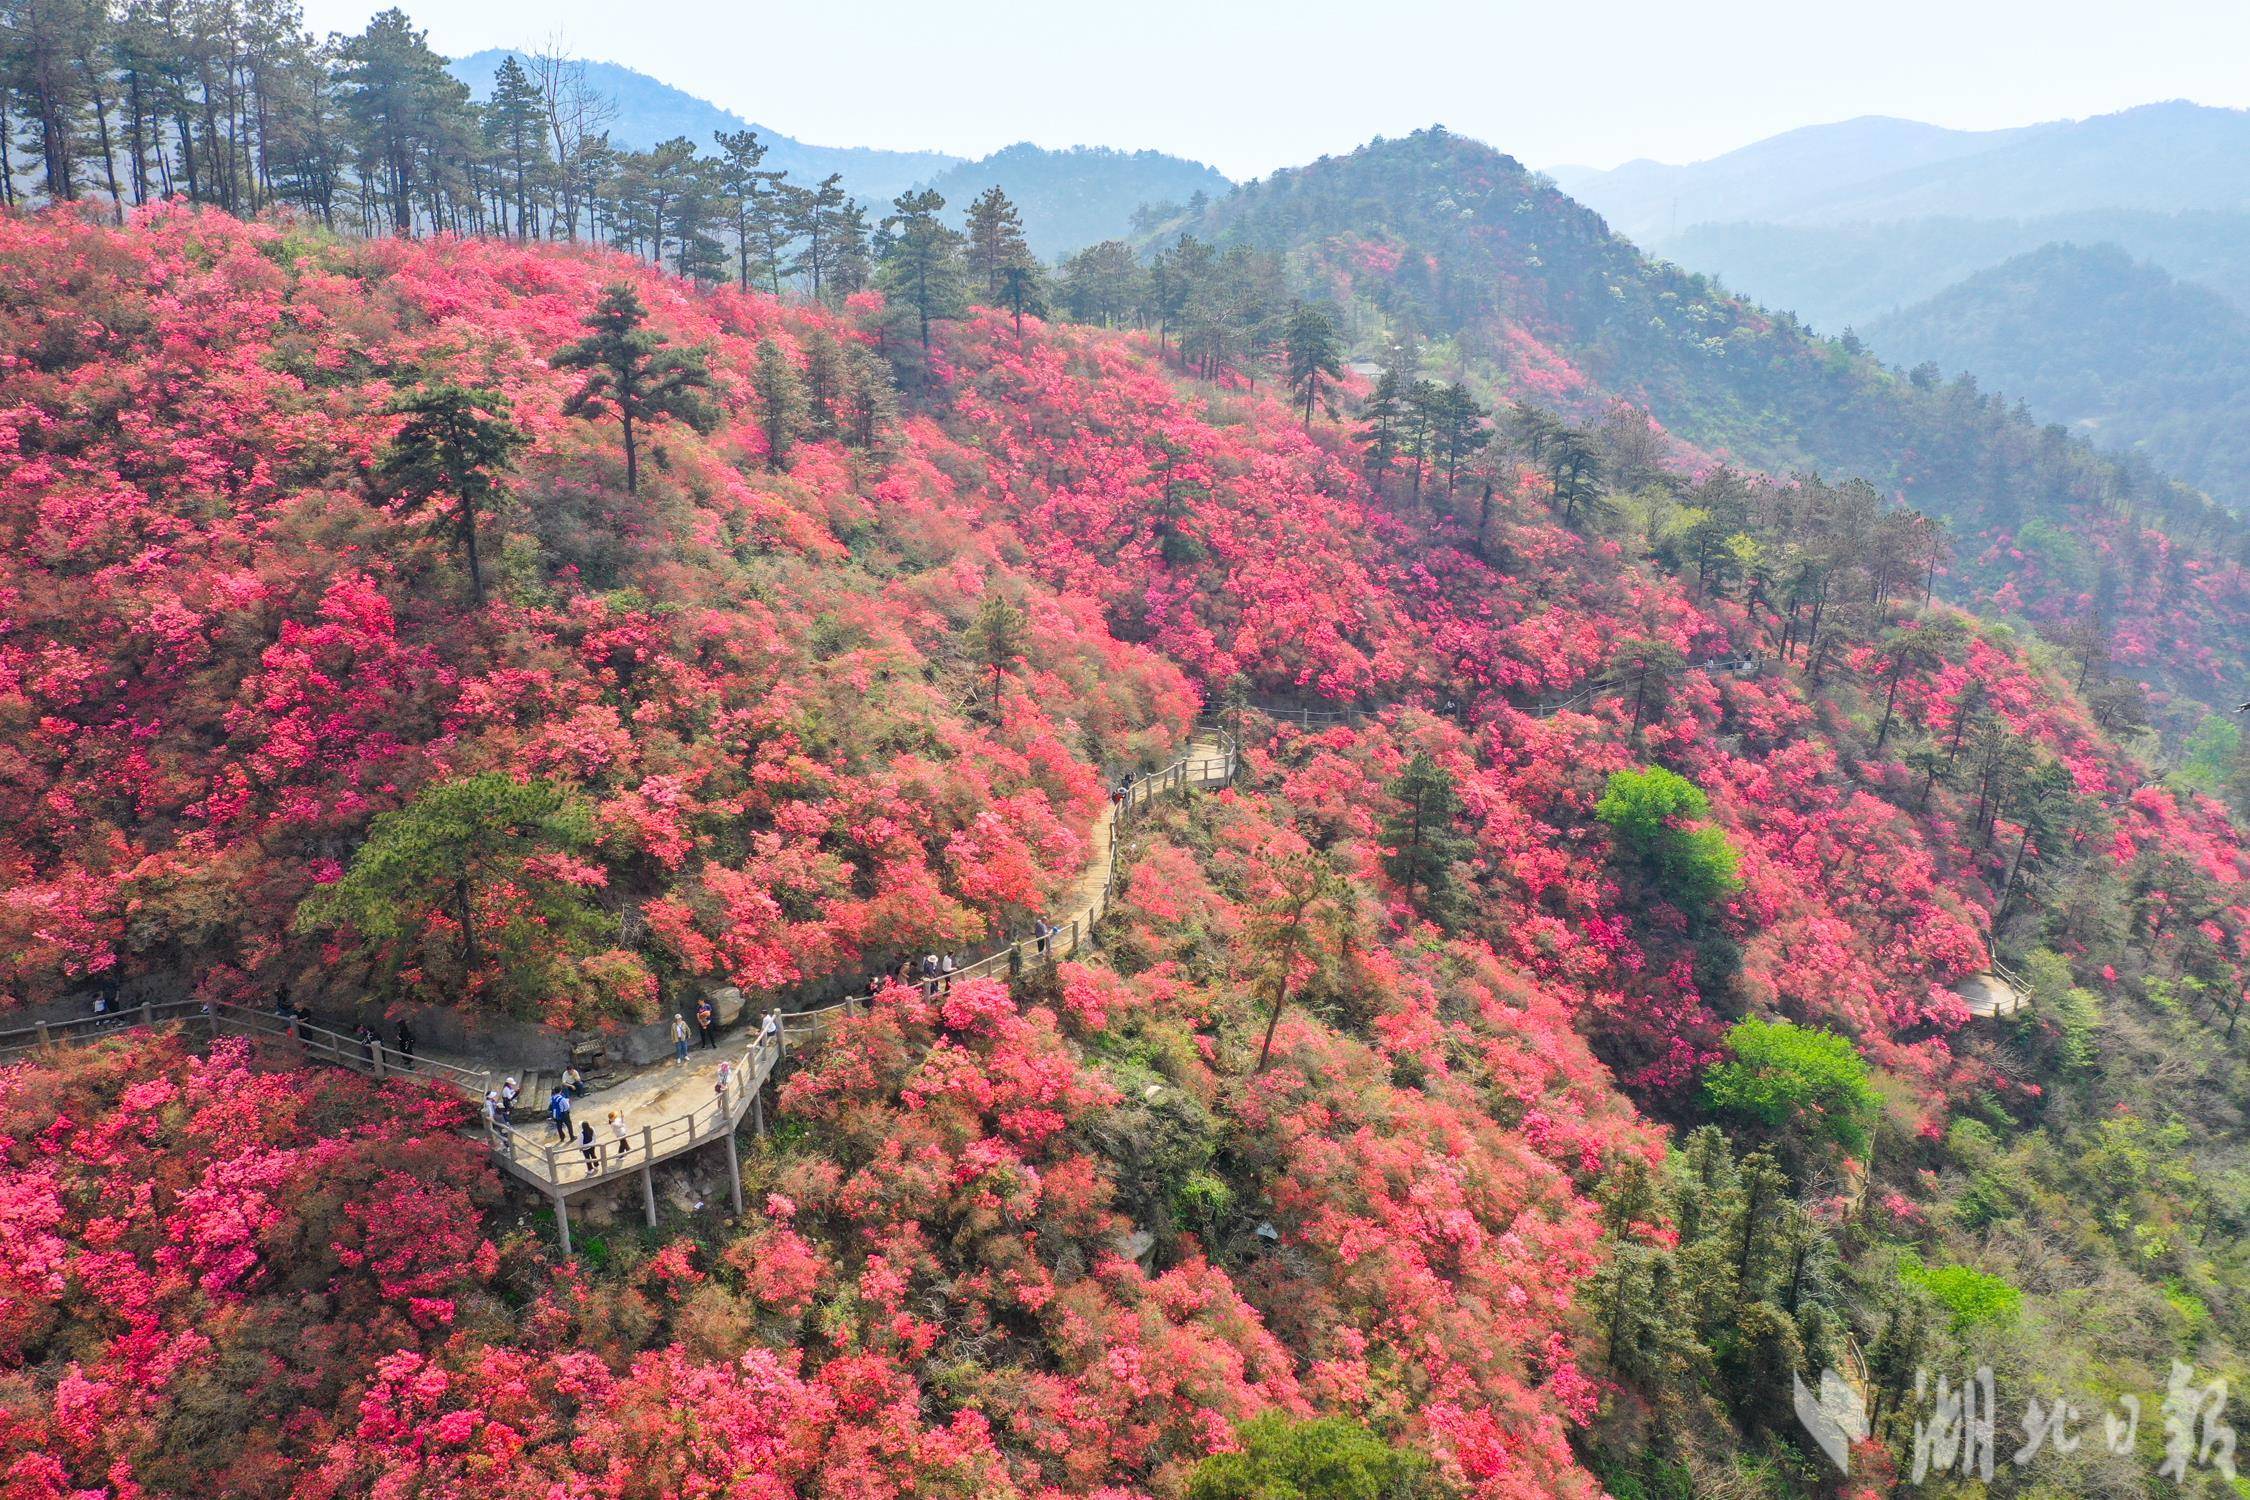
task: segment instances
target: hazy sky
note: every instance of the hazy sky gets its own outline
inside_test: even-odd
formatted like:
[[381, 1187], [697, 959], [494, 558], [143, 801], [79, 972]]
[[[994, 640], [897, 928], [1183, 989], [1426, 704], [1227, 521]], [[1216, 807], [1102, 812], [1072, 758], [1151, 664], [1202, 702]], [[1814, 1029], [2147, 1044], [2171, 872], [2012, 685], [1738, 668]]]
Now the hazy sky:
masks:
[[[931, 148], [974, 157], [1014, 141], [1152, 147], [1207, 161], [1239, 179], [1440, 121], [1539, 166], [1700, 159], [1793, 126], [1889, 113], [1972, 129], [2087, 115], [2166, 98], [2250, 107], [2250, 4], [2243, 0], [1658, 0], [1292, 0], [1133, 0], [1100, 6], [1020, 0], [865, 0], [720, 6], [679, 0], [409, 0], [404, 6], [448, 56], [560, 37], [580, 56], [624, 63], [811, 143]], [[380, 5], [370, 0], [304, 0], [314, 30], [357, 30]]]

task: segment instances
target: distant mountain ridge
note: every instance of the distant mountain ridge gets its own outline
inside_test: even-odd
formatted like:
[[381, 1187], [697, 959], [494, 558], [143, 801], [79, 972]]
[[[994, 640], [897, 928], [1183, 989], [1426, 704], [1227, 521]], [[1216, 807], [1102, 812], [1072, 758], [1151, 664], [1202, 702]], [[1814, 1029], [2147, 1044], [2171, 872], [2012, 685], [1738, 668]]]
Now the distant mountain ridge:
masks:
[[1906, 365], [1934, 362], [1948, 374], [1970, 370], [1984, 386], [2025, 401], [2035, 417], [2072, 426], [2102, 447], [2139, 453], [2240, 511], [2250, 494], [2250, 316], [2213, 292], [2178, 280], [2113, 245], [2053, 244], [1976, 274], [1923, 303], [1869, 325], [1863, 337], [1877, 353]]
[[1676, 166], [1636, 161], [1609, 171], [1559, 166], [1549, 175], [1630, 238], [1647, 241], [1705, 223], [1753, 220], [1784, 224], [1832, 224], [1948, 215], [1971, 218], [2028, 217], [2101, 208], [2152, 212], [2250, 209], [2250, 112], [2173, 100], [2086, 119], [1986, 132], [1957, 131], [1910, 121], [1870, 117], [1792, 131], [1703, 162]]
[[1018, 206], [1032, 252], [1045, 260], [1132, 233], [1132, 211], [1143, 204], [1186, 203], [1199, 192], [1215, 199], [1231, 190], [1233, 183], [1213, 167], [1150, 150], [1130, 152], [1110, 148], [1079, 146], [1053, 151], [1024, 141], [980, 160], [956, 165], [928, 180], [946, 199], [956, 217], [978, 193], [997, 184]]
[[1704, 224], [1655, 241], [1648, 247], [1669, 260], [1722, 278], [1770, 306], [1789, 308], [1828, 333], [1861, 326], [1925, 300], [1978, 271], [2054, 243], [2112, 244], [2224, 296], [2238, 309], [2250, 313], [2250, 213], [2201, 210], [2172, 214], [2095, 210], [2020, 219], [1935, 218], [1829, 226], [1741, 222]]
[[[610, 129], [613, 144], [642, 150], [681, 135], [710, 150], [714, 132], [754, 129], [770, 150], [765, 164], [803, 182], [816, 182], [832, 173], [841, 173], [849, 191], [866, 202], [880, 203], [961, 162], [963, 158], [935, 151], [823, 146], [804, 142], [625, 66], [605, 61], [584, 61], [588, 85], [617, 107]], [[489, 49], [449, 62], [449, 72], [468, 85], [479, 100], [490, 96], [494, 74], [508, 56], [528, 59], [531, 53], [516, 49]]]

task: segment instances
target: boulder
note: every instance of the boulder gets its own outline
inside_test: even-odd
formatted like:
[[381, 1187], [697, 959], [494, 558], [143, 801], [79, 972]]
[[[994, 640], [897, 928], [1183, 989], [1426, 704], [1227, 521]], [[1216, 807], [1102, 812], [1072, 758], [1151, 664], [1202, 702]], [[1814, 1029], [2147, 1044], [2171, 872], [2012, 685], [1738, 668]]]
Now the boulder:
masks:
[[713, 1006], [719, 1026], [731, 1026], [741, 1018], [746, 1008], [746, 1000], [741, 990], [733, 986], [726, 986], [706, 991], [705, 996]]

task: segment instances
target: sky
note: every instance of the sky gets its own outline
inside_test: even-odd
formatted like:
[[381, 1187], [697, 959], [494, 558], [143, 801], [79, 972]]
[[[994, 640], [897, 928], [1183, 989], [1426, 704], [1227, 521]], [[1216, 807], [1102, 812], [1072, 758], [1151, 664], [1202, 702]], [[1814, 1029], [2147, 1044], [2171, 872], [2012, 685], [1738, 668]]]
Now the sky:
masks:
[[[575, 55], [625, 64], [808, 143], [932, 149], [975, 158], [1017, 140], [1157, 149], [1208, 162], [1238, 180], [1439, 122], [1537, 165], [1611, 166], [1631, 158], [1695, 161], [1797, 126], [1883, 113], [1972, 130], [2091, 115], [2167, 98], [2250, 107], [2250, 2], [2234, 0], [1870, 0], [1263, 0], [1134, 0], [1097, 7], [1063, 0], [840, 0], [800, 5], [620, 4], [607, 0], [398, 0], [445, 55], [561, 40]], [[370, 0], [303, 0], [311, 29], [357, 31], [381, 5]]]

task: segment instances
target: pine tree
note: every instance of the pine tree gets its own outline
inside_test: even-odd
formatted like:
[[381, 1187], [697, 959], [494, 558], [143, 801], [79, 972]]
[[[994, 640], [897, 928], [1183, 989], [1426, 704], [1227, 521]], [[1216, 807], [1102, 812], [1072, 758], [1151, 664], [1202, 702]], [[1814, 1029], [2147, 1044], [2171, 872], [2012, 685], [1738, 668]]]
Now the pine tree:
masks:
[[788, 357], [770, 337], [759, 341], [752, 378], [753, 388], [760, 405], [760, 424], [767, 443], [767, 467], [776, 471], [783, 466], [805, 418], [805, 400], [802, 380]]
[[767, 282], [769, 290], [778, 295], [779, 263], [772, 246], [779, 231], [780, 201], [775, 185], [784, 174], [762, 170], [761, 164], [768, 150], [753, 131], [715, 132], [714, 139], [722, 154], [715, 175], [715, 187], [728, 207], [735, 245], [738, 288], [748, 291], [755, 277]]
[[1035, 263], [1024, 261], [1010, 264], [1002, 269], [999, 302], [1012, 316], [1014, 331], [1020, 339], [1023, 317], [1027, 311], [1038, 316], [1046, 311], [1044, 279]]
[[1387, 850], [1381, 859], [1386, 873], [1403, 891], [1410, 907], [1434, 919], [1450, 913], [1455, 897], [1455, 866], [1473, 852], [1474, 842], [1457, 827], [1462, 806], [1454, 780], [1427, 752], [1417, 752], [1402, 773], [1385, 790], [1397, 805], [1382, 823]]
[[[317, 889], [299, 905], [294, 924], [299, 932], [342, 931], [381, 969], [386, 980], [406, 975], [405, 986], [445, 984], [447, 1000], [457, 1000], [463, 987], [491, 984], [509, 1009], [526, 1011], [552, 998], [556, 968], [575, 954], [596, 951], [614, 941], [614, 925], [574, 882], [541, 874], [539, 856], [587, 850], [595, 840], [591, 811], [554, 784], [488, 772], [426, 787], [407, 806], [377, 815], [341, 879]], [[505, 886], [505, 902], [487, 902], [488, 891]]]
[[994, 725], [1004, 725], [1003, 688], [1007, 672], [1020, 660], [1028, 644], [1028, 624], [1025, 612], [997, 589], [988, 587], [967, 630], [967, 645], [973, 660], [989, 675], [990, 711]]
[[894, 213], [882, 221], [890, 236], [882, 257], [881, 277], [886, 291], [913, 309], [918, 323], [920, 344], [926, 353], [930, 345], [930, 324], [935, 320], [957, 316], [962, 304], [961, 236], [939, 218], [946, 203], [942, 196], [930, 188], [904, 193], [894, 200]]
[[846, 440], [863, 450], [875, 448], [887, 430], [895, 424], [898, 415], [897, 398], [888, 364], [866, 345], [854, 342], [848, 349], [852, 417]]
[[1091, 246], [1070, 257], [1063, 267], [1060, 295], [1065, 312], [1076, 320], [1113, 328], [1133, 315], [1149, 295], [1149, 278], [1128, 244], [1112, 240]]
[[635, 289], [628, 282], [610, 286], [586, 321], [590, 335], [558, 353], [552, 361], [557, 368], [588, 370], [587, 380], [564, 406], [565, 415], [584, 416], [602, 412], [616, 412], [622, 424], [629, 494], [638, 491], [637, 429], [670, 419], [704, 432], [715, 426], [718, 414], [705, 397], [712, 383], [700, 350], [673, 348], [667, 339], [644, 326], [648, 314]]
[[812, 432], [823, 438], [840, 438], [846, 433], [845, 413], [850, 405], [852, 368], [842, 343], [825, 327], [815, 329], [806, 339], [806, 360], [803, 384], [805, 421]]
[[1364, 425], [1357, 436], [1364, 448], [1368, 470], [1379, 479], [1390, 473], [1396, 461], [1405, 419], [1405, 382], [1397, 368], [1386, 368], [1360, 412]]
[[492, 95], [483, 112], [486, 137], [508, 177], [515, 237], [527, 240], [538, 236], [535, 190], [538, 177], [549, 161], [546, 146], [546, 100], [520, 62], [512, 55], [504, 59], [495, 74]]
[[443, 501], [450, 509], [449, 523], [460, 539], [477, 606], [484, 605], [485, 585], [480, 555], [478, 515], [501, 493], [498, 475], [508, 469], [529, 438], [509, 420], [509, 402], [496, 391], [467, 388], [449, 381], [422, 385], [395, 398], [386, 409], [407, 418], [377, 463], [377, 480], [416, 507]]
[[1303, 424], [1308, 431], [1315, 408], [1320, 404], [1322, 377], [1339, 378], [1341, 373], [1342, 340], [1328, 311], [1319, 305], [1301, 303], [1292, 309], [1283, 335], [1288, 379], [1292, 391], [1302, 391]]
[[965, 225], [968, 269], [972, 281], [983, 288], [983, 300], [989, 305], [998, 305], [1003, 291], [1003, 278], [1010, 267], [1037, 265], [1025, 238], [1017, 209], [996, 184], [988, 188], [972, 202], [966, 214]]

